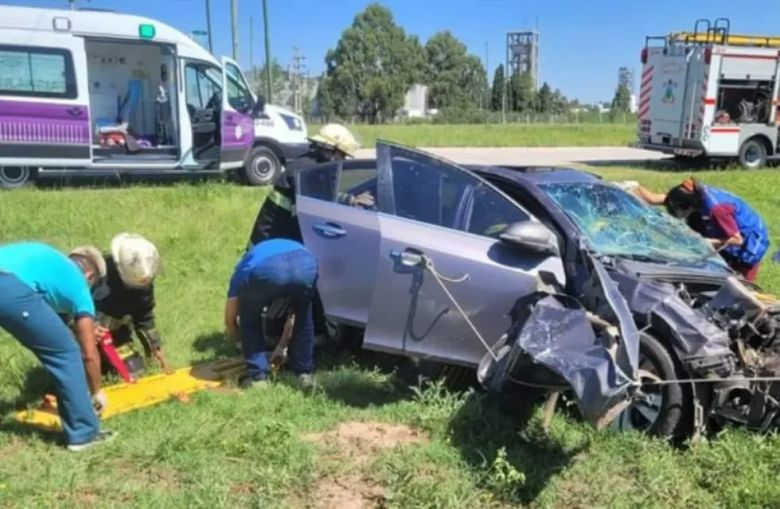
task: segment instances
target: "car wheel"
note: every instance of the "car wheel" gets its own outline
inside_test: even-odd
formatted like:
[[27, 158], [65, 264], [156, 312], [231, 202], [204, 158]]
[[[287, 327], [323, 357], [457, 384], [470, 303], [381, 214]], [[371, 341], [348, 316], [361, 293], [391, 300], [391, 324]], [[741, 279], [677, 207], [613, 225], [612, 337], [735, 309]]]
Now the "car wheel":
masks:
[[273, 184], [276, 178], [281, 171], [281, 163], [277, 155], [270, 147], [260, 145], [253, 148], [248, 157], [243, 170], [245, 179], [247, 183], [253, 186], [264, 186]]
[[741, 166], [746, 169], [759, 169], [764, 167], [767, 162], [767, 149], [764, 143], [759, 138], [752, 138], [744, 143], [740, 149], [738, 157], [738, 161]]
[[28, 167], [10, 166], [0, 166], [0, 189], [13, 189], [22, 187], [35, 179], [36, 175], [33, 169]]
[[621, 431], [632, 430], [667, 439], [674, 438], [683, 421], [684, 412], [688, 397], [680, 384], [652, 385], [650, 382], [678, 379], [674, 362], [668, 350], [656, 338], [643, 333], [640, 340], [639, 367], [638, 375], [640, 382], [649, 382], [635, 393], [631, 405], [616, 418], [612, 425], [614, 429]]

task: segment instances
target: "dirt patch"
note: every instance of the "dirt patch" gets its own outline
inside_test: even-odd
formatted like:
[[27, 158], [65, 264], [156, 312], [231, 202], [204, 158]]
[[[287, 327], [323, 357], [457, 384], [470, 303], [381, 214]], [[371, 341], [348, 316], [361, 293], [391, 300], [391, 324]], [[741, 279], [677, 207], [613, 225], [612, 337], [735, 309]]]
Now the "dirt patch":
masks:
[[334, 477], [324, 476], [317, 480], [314, 487], [314, 502], [311, 507], [318, 509], [370, 509], [381, 505], [385, 498], [384, 489], [376, 483], [358, 475], [347, 475], [349, 476]]
[[364, 464], [372, 459], [378, 453], [401, 445], [424, 442], [428, 439], [423, 433], [408, 426], [391, 424], [379, 422], [347, 422], [338, 425], [335, 429], [326, 432], [304, 435], [304, 440], [325, 445], [334, 452], [333, 455], [342, 461], [350, 461], [360, 465]]
[[125, 480], [125, 483], [139, 484], [151, 488], [166, 492], [177, 491], [181, 489], [182, 485], [180, 474], [173, 468], [162, 464], [146, 465], [139, 465], [125, 459], [117, 459], [106, 462], [103, 472], [109, 473], [116, 478]]
[[[329, 431], [305, 435], [303, 439], [309, 442], [324, 446], [329, 452], [323, 459], [349, 464], [358, 468], [365, 467], [379, 453], [399, 446], [424, 442], [428, 439], [423, 433], [408, 426], [377, 422], [345, 422]], [[385, 501], [385, 489], [366, 473], [348, 474], [337, 474], [327, 473], [320, 476], [314, 483], [310, 498], [306, 503], [300, 500], [290, 501], [292, 506], [319, 509], [369, 509], [383, 506]]]

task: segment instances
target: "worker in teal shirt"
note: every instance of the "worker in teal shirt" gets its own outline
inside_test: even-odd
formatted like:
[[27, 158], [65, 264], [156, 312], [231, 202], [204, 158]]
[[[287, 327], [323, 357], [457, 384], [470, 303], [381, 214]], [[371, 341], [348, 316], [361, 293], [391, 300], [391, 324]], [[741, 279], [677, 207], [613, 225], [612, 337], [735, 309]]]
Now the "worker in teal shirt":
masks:
[[[69, 450], [78, 451], [111, 438], [113, 434], [101, 430], [96, 412], [106, 406], [106, 398], [100, 387], [100, 359], [94, 334], [95, 324], [95, 310], [90, 289], [106, 272], [101, 253], [93, 247], [77, 248], [68, 257], [46, 244], [32, 242], [0, 245], [0, 326], [33, 352], [53, 379], [58, 409]], [[74, 319], [77, 344], [73, 335], [59, 315]]]

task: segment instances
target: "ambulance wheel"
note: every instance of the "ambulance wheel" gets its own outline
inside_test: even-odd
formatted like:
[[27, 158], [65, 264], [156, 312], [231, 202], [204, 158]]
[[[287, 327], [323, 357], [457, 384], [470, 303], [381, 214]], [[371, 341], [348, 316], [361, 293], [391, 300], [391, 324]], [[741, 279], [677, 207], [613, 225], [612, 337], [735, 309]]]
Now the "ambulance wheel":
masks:
[[0, 166], [0, 189], [12, 189], [19, 188], [35, 180], [37, 173], [33, 168], [16, 166]]
[[245, 180], [249, 185], [256, 186], [264, 186], [273, 184], [277, 176], [281, 171], [281, 163], [279, 158], [271, 148], [266, 146], [258, 145], [251, 150], [243, 170]]
[[763, 141], [757, 138], [752, 138], [745, 142], [740, 149], [738, 157], [738, 161], [741, 166], [746, 169], [760, 169], [767, 165], [767, 148]]

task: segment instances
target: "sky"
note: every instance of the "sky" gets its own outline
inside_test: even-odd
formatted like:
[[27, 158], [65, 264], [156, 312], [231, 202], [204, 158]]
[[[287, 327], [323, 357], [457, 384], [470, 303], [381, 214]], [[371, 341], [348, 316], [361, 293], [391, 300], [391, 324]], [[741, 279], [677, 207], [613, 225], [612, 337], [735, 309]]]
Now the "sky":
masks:
[[[618, 67], [627, 65], [640, 74], [639, 55], [647, 35], [663, 35], [673, 31], [692, 30], [695, 19], [725, 17], [731, 20], [732, 32], [768, 35], [780, 34], [780, 2], [775, 0], [499, 0], [381, 0], [382, 4], [390, 8], [397, 23], [409, 33], [419, 36], [423, 42], [438, 31], [449, 30], [486, 63], [491, 83], [495, 67], [505, 60], [507, 32], [537, 28], [540, 33], [540, 79], [561, 90], [567, 97], [585, 102], [611, 100], [616, 86]], [[294, 46], [300, 48], [310, 73], [315, 76], [324, 70], [324, 54], [335, 46], [343, 30], [349, 27], [356, 14], [372, 2], [368, 0], [267, 0], [270, 20], [270, 44], [272, 54], [284, 67], [291, 63]], [[206, 28], [205, 0], [78, 0], [82, 7], [101, 8], [142, 15], [165, 22], [187, 33]], [[238, 0], [239, 20], [239, 61], [246, 69], [250, 64], [250, 24], [254, 32], [254, 62], [259, 66], [263, 60], [262, 0]], [[231, 55], [230, 0], [211, 0], [214, 51], [219, 55]], [[0, 0], [0, 4], [58, 8], [66, 6], [68, 0]]]

